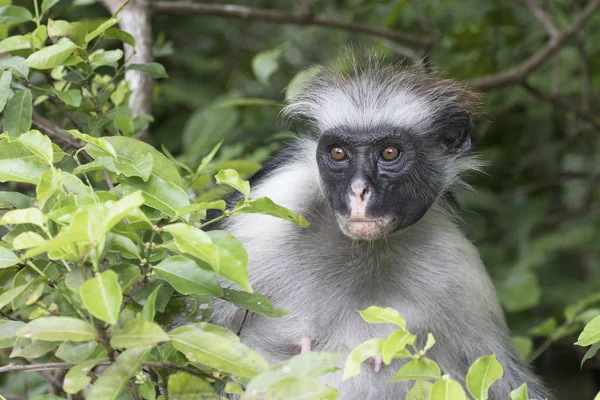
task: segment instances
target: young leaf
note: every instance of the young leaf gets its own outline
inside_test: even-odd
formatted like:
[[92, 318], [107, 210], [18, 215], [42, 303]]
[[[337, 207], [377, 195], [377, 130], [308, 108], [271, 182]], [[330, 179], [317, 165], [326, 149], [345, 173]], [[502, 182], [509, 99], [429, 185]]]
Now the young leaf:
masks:
[[6, 131], [11, 135], [16, 136], [27, 131], [31, 128], [33, 107], [32, 104], [32, 95], [30, 89], [26, 89], [17, 92], [8, 102], [5, 112], [4, 129]]
[[169, 375], [168, 381], [168, 394], [170, 399], [189, 400], [199, 399], [208, 400], [218, 400], [222, 398], [217, 395], [210, 384], [201, 378], [192, 375], [185, 372], [180, 372]]
[[164, 260], [159, 264], [152, 267], [159, 278], [165, 280], [179, 292], [186, 295], [195, 294], [211, 294], [215, 296], [221, 296], [223, 293], [219, 282], [214, 272], [206, 270], [197, 265], [196, 261], [180, 256], [175, 256]]
[[497, 360], [495, 355], [490, 355], [479, 358], [472, 364], [466, 376], [466, 385], [468, 390], [475, 400], [487, 400], [489, 389], [495, 381], [501, 378], [503, 374], [503, 369], [501, 364]]
[[110, 28], [105, 31], [104, 38], [107, 39], [115, 39], [134, 47], [136, 42], [134, 37], [128, 33], [124, 31], [117, 28]]
[[133, 321], [128, 321], [121, 325], [116, 326], [113, 330], [110, 344], [114, 348], [128, 348], [140, 346], [153, 345], [162, 342], [170, 341], [169, 337], [159, 325], [153, 322], [138, 320]]
[[71, 90], [63, 91], [55, 90], [54, 92], [61, 101], [70, 106], [77, 107], [81, 106], [82, 96], [80, 89], [69, 89]]
[[96, 365], [102, 361], [102, 359], [93, 359], [81, 362], [71, 368], [66, 375], [63, 382], [63, 389], [68, 393], [75, 394], [87, 387], [91, 381], [89, 373]]
[[234, 237], [228, 232], [220, 230], [214, 230], [207, 233], [219, 254], [219, 275], [230, 281], [249, 293], [253, 292], [249, 279], [247, 270], [248, 260], [248, 256], [241, 242]]
[[584, 362], [586, 361], [596, 356], [596, 355], [600, 349], [600, 341], [593, 344], [584, 355], [581, 362], [580, 367], [582, 370]]
[[222, 185], [227, 185], [235, 189], [243, 194], [248, 197], [250, 193], [250, 186], [249, 182], [242, 179], [236, 171], [231, 169], [225, 170], [220, 170], [215, 176], [216, 183]]
[[234, 304], [238, 307], [243, 308], [258, 314], [273, 317], [281, 317], [289, 314], [289, 310], [281, 308], [274, 308], [270, 300], [266, 297], [257, 293], [251, 293], [229, 289], [225, 289], [224, 293], [222, 298]]
[[140, 190], [127, 195], [115, 202], [111, 201], [107, 201], [104, 205], [108, 208], [108, 212], [106, 216], [105, 227], [105, 231], [108, 232], [123, 219], [130, 215], [134, 211], [144, 204], [144, 199]]
[[416, 341], [416, 336], [409, 333], [403, 330], [397, 330], [392, 332], [385, 341], [382, 348], [382, 360], [386, 365], [390, 364], [392, 359], [400, 352], [405, 349], [406, 345], [412, 344]]
[[97, 147], [115, 159], [117, 158], [116, 152], [113, 146], [104, 138], [96, 138], [92, 136], [82, 133], [75, 129], [71, 130], [67, 130], [68, 133], [77, 138], [85, 142]]
[[369, 358], [374, 357], [381, 354], [383, 344], [385, 340], [376, 338], [364, 342], [352, 350], [347, 359], [344, 370], [342, 380], [345, 380], [351, 377], [359, 375], [362, 363]]
[[87, 281], [81, 286], [80, 295], [84, 305], [89, 312], [95, 317], [112, 325], [118, 323], [118, 317], [122, 301], [122, 292], [117, 275], [113, 270], [108, 270]]
[[142, 363], [146, 358], [154, 346], [141, 346], [126, 350], [118, 356], [117, 360], [111, 367], [106, 369], [95, 383], [85, 399], [90, 400], [116, 400], [124, 389], [129, 379], [135, 375], [140, 369]]
[[144, 321], [153, 322], [156, 312], [156, 302], [159, 291], [161, 287], [160, 285], [154, 289], [147, 299], [143, 306], [142, 313], [142, 317]]
[[21, 336], [28, 339], [50, 341], [71, 341], [75, 342], [86, 341], [91, 341], [96, 339], [96, 332], [93, 326], [87, 322], [80, 319], [69, 317], [61, 317], [51, 316], [49, 317], [43, 317], [33, 320], [16, 332], [16, 336]]
[[155, 175], [151, 175], [146, 182], [137, 177], [128, 177], [120, 176], [118, 180], [126, 184], [123, 188], [125, 193], [128, 194], [134, 191], [141, 190], [145, 201], [145, 204], [162, 212], [171, 217], [175, 217], [176, 210], [189, 205], [189, 198], [186, 192], [178, 186]]
[[406, 328], [406, 323], [404, 319], [399, 312], [389, 307], [384, 308], [375, 306], [371, 306], [371, 307], [359, 312], [361, 316], [366, 322], [371, 323], [390, 323], [396, 325], [405, 331]]
[[27, 249], [43, 245], [47, 241], [43, 237], [35, 232], [27, 231], [20, 234], [12, 240], [12, 245], [14, 250], [20, 250]]
[[399, 371], [388, 380], [389, 382], [396, 381], [411, 380], [416, 379], [435, 380], [441, 378], [441, 371], [438, 365], [435, 361], [425, 358], [421, 358], [419, 359], [412, 359], [401, 367]]
[[46, 218], [40, 210], [36, 208], [28, 208], [26, 209], [20, 209], [8, 211], [0, 220], [0, 224], [8, 225], [9, 224], [26, 224], [24, 223], [33, 224], [41, 227], [45, 227]]
[[154, 79], [159, 78], [168, 78], [168, 74], [164, 68], [161, 64], [154, 62], [143, 64], [132, 64], [128, 66], [127, 70], [133, 70], [142, 72], [147, 74]]
[[461, 385], [457, 382], [446, 376], [441, 379], [435, 383], [431, 389], [431, 400], [467, 400], [467, 397]]
[[171, 339], [174, 347], [185, 355], [191, 362], [198, 362], [209, 367], [222, 371], [228, 374], [236, 375], [241, 381], [247, 381], [269, 367], [268, 363], [256, 352], [240, 342], [214, 333], [197, 329], [192, 330], [187, 329], [185, 330], [174, 330], [170, 332]]
[[435, 345], [436, 341], [434, 337], [431, 333], [428, 333], [427, 336], [427, 340], [425, 345], [423, 349], [423, 355]]
[[13, 252], [6, 248], [0, 246], [0, 269], [10, 267], [18, 263], [19, 259], [18, 258]]
[[258, 213], [272, 216], [296, 223], [299, 226], [303, 228], [308, 227], [308, 222], [301, 216], [284, 207], [278, 205], [268, 198], [264, 197], [263, 198], [253, 199], [240, 202], [232, 212], [232, 215], [244, 213]]
[[406, 400], [430, 400], [430, 394], [433, 384], [424, 380], [417, 380], [416, 382], [410, 390], [407, 395]]
[[42, 48], [42, 49], [30, 55], [23, 63], [30, 67], [38, 69], [51, 69], [60, 66], [73, 52], [78, 46], [67, 38], [61, 38], [57, 44]]
[[0, 25], [9, 25], [18, 24], [29, 21], [33, 19], [31, 12], [27, 9], [23, 7], [10, 5], [8, 6], [0, 7]]
[[104, 32], [111, 27], [117, 24], [120, 20], [120, 19], [111, 18], [101, 24], [94, 30], [85, 36], [85, 43], [87, 44], [92, 40], [103, 33]]
[[226, 208], [226, 202], [223, 200], [217, 200], [217, 201], [197, 203], [191, 204], [187, 206], [183, 207], [176, 212], [176, 218], [179, 218], [187, 214], [204, 210], [212, 209], [215, 210], [224, 211]]
[[183, 223], [177, 223], [164, 226], [163, 230], [171, 234], [173, 237], [179, 250], [194, 257], [206, 262], [218, 273], [220, 270], [219, 254], [220, 255], [219, 249], [213, 244], [210, 236], [205, 232]]
[[581, 334], [579, 335], [578, 340], [575, 344], [581, 346], [588, 346], [600, 341], [600, 316], [597, 316], [588, 323], [584, 328]]
[[513, 400], [529, 400], [527, 384], [523, 383], [520, 387], [514, 390], [510, 393], [510, 399]]
[[16, 140], [34, 154], [42, 161], [50, 166], [53, 164], [53, 151], [52, 144], [49, 138], [36, 130], [31, 130], [20, 135]]

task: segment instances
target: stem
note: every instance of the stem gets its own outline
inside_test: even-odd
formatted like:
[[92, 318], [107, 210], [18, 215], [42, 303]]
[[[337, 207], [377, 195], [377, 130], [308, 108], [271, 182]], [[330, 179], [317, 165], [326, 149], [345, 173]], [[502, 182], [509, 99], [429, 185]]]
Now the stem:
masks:
[[36, 26], [39, 27], [40, 25], [40, 20], [39, 7], [37, 1], [38, 0], [33, 0], [33, 2], [36, 18], [35, 17]]

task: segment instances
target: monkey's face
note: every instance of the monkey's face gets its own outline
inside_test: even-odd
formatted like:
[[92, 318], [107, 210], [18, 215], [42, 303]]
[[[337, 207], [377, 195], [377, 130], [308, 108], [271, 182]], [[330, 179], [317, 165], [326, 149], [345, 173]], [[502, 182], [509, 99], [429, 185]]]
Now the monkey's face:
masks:
[[317, 159], [323, 190], [335, 214], [340, 229], [349, 238], [361, 240], [373, 240], [381, 238], [397, 230], [408, 227], [421, 219], [440, 194], [444, 185], [443, 162], [440, 151], [443, 146], [441, 141], [429, 139], [394, 127], [378, 127], [376, 132], [365, 130], [358, 131], [347, 128], [337, 128], [324, 132], [320, 138], [317, 148]]

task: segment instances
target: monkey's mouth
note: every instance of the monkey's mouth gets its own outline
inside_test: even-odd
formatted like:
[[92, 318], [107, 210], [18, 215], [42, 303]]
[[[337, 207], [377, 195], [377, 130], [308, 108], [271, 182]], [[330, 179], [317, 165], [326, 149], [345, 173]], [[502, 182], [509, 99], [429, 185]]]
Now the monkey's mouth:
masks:
[[375, 240], [383, 237], [392, 232], [394, 227], [393, 218], [353, 218], [343, 217], [338, 219], [338, 222], [343, 233], [352, 239], [357, 240]]

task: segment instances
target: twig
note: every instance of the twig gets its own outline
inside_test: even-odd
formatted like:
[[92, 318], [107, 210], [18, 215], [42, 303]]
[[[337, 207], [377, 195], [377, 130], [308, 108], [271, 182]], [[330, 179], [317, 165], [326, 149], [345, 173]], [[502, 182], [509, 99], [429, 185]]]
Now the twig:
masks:
[[227, 4], [194, 3], [181, 1], [157, 1], [150, 4], [151, 9], [154, 14], [171, 14], [211, 16], [247, 20], [261, 20], [267, 22], [317, 26], [363, 33], [397, 42], [401, 42], [412, 45], [426, 47], [434, 43], [435, 38], [400, 31], [385, 29], [354, 22], [297, 13], [292, 13], [284, 11], [249, 7]]
[[553, 21], [552, 17], [547, 13], [547, 11], [538, 4], [537, 0], [516, 0], [520, 3], [525, 5], [531, 12], [540, 23], [544, 26], [551, 38], [553, 38], [559, 35], [560, 31], [556, 26]]
[[[585, 49], [584, 43], [585, 33], [585, 29], [582, 29], [577, 35], [577, 42], [576, 46], [581, 64], [580, 68], [582, 81], [582, 107], [583, 111], [589, 112], [591, 108], [592, 88], [590, 74], [589, 61]], [[574, 3], [577, 12], [581, 12], [582, 5], [580, 0], [575, 0]]]
[[393, 50], [397, 54], [406, 58], [410, 60], [416, 64], [422, 64], [422, 58], [416, 52], [409, 48], [399, 44], [393, 41], [385, 39], [381, 39], [381, 43]]
[[411, 5], [419, 21], [420, 25], [424, 31], [426, 33], [432, 38], [436, 38], [435, 32], [431, 23], [425, 15], [422, 10], [417, 0], [410, 0]]
[[572, 36], [582, 29], [585, 23], [590, 17], [600, 6], [600, 0], [593, 0], [587, 4], [582, 12], [576, 15], [571, 25], [555, 37], [548, 40], [545, 45], [520, 64], [514, 67], [504, 71], [479, 78], [467, 81], [468, 84], [477, 89], [482, 90], [487, 90], [522, 83], [528, 75], [535, 71], [562, 48]]
[[547, 101], [557, 106], [568, 110], [576, 114], [580, 118], [590, 123], [595, 129], [600, 129], [600, 122], [592, 112], [583, 110], [578, 108], [574, 105], [566, 98], [555, 93], [544, 92], [535, 88], [526, 82], [521, 85], [538, 99]]
[[55, 141], [65, 144], [71, 147], [71, 148], [78, 149], [82, 147], [81, 143], [75, 138], [59, 127], [59, 126], [36, 113], [33, 113], [32, 120], [33, 124], [41, 130], [48, 136]]

